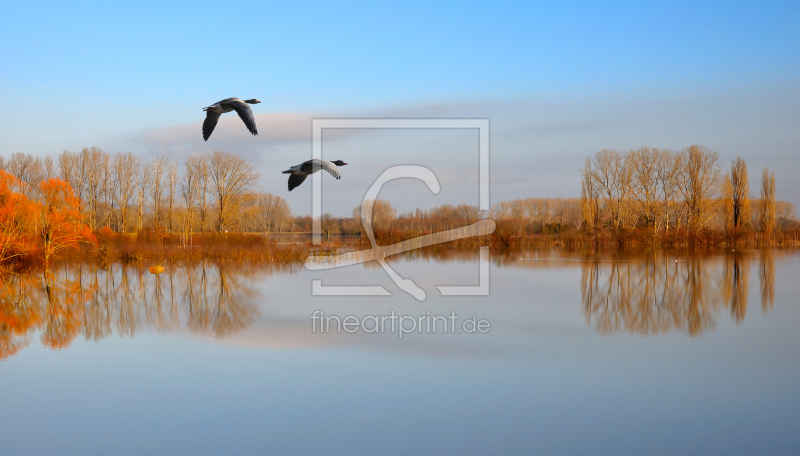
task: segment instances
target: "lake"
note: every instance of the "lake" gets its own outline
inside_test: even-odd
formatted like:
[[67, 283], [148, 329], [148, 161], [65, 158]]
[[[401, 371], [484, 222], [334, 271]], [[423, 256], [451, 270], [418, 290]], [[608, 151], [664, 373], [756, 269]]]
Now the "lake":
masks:
[[[4, 274], [0, 307], [0, 454], [65, 454], [800, 454], [800, 279], [800, 257], [789, 251], [771, 250], [696, 254], [663, 252], [624, 255], [575, 253], [557, 250], [491, 251], [488, 256], [488, 296], [441, 296], [436, 286], [479, 286], [480, 251], [444, 249], [413, 251], [387, 263], [391, 269], [426, 292], [422, 302], [397, 287], [377, 261], [317, 272], [299, 265], [165, 264], [163, 272], [153, 275], [146, 265], [58, 265], [50, 273]], [[312, 296], [313, 280], [324, 286], [382, 286], [391, 296]]]

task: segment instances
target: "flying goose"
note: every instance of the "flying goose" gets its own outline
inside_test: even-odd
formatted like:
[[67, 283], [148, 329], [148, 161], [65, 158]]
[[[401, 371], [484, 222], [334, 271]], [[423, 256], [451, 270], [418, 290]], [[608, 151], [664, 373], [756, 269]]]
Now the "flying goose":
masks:
[[288, 189], [290, 191], [302, 184], [308, 175], [312, 174], [322, 169], [328, 171], [334, 178], [339, 179], [341, 178], [341, 174], [336, 166], [343, 166], [348, 164], [341, 160], [337, 160], [332, 162], [318, 159], [311, 159], [282, 172], [283, 174], [291, 174], [288, 181]]
[[257, 104], [262, 102], [256, 99], [242, 100], [238, 98], [228, 98], [202, 109], [208, 114], [203, 124], [203, 137], [207, 142], [215, 127], [221, 114], [233, 111], [236, 111], [248, 129], [254, 135], [258, 135], [254, 116], [249, 104]]

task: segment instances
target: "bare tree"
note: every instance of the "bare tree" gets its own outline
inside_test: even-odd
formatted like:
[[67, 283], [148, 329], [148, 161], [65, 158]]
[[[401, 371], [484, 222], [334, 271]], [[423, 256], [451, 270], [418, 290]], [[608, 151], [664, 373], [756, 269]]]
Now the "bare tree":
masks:
[[209, 216], [208, 197], [211, 190], [210, 181], [210, 168], [209, 161], [207, 156], [202, 156], [198, 164], [200, 192], [199, 210], [200, 214], [200, 230], [204, 232], [206, 231]]
[[142, 162], [139, 167], [137, 176], [139, 184], [137, 188], [136, 196], [137, 208], [137, 230], [141, 230], [143, 226], [144, 208], [146, 200], [147, 190], [149, 183], [150, 165], [146, 162]]
[[592, 160], [592, 185], [604, 201], [603, 208], [607, 213], [608, 223], [616, 229], [625, 227], [627, 219], [632, 211], [629, 205], [631, 197], [631, 166], [620, 151], [604, 149], [598, 152]]
[[718, 154], [701, 146], [691, 146], [681, 152], [681, 165], [679, 173], [679, 190], [684, 199], [687, 224], [696, 234], [716, 213], [709, 215], [714, 205], [719, 183]]
[[629, 160], [632, 173], [632, 194], [644, 215], [644, 219], [645, 226], [653, 226], [654, 232], [657, 228], [656, 222], [658, 198], [658, 194], [660, 151], [657, 149], [652, 149], [648, 147], [643, 147], [628, 154], [627, 159]]
[[242, 215], [239, 209], [243, 198], [254, 185], [260, 174], [256, 172], [252, 166], [239, 157], [220, 151], [214, 151], [209, 160], [210, 169], [211, 191], [217, 205], [217, 231], [223, 231]]
[[184, 230], [186, 236], [190, 236], [194, 227], [194, 217], [195, 207], [200, 208], [204, 205], [201, 201], [205, 201], [207, 196], [199, 194], [205, 190], [203, 184], [206, 158], [201, 156], [194, 156], [186, 160], [186, 170], [180, 182], [181, 196], [186, 207], [187, 212]]
[[170, 233], [173, 232], [173, 214], [175, 202], [175, 193], [177, 181], [177, 164], [173, 162], [169, 164], [168, 173], [168, 228]]
[[110, 229], [112, 224], [112, 218], [114, 218], [114, 185], [113, 187], [114, 178], [111, 157], [109, 154], [104, 154], [103, 160], [101, 164], [102, 207], [104, 211], [104, 225]]
[[84, 196], [89, 211], [88, 218], [89, 227], [93, 229], [97, 229], [98, 216], [101, 199], [103, 195], [103, 169], [107, 167], [108, 158], [108, 154], [96, 147], [92, 147], [83, 149], [80, 154], [80, 162], [83, 173], [83, 178]]
[[257, 193], [254, 197], [254, 205], [256, 209], [257, 219], [257, 223], [260, 229], [270, 232], [284, 231], [289, 225], [291, 218], [291, 211], [287, 202], [283, 197], [267, 193]]
[[[592, 162], [590, 158], [587, 158], [584, 168], [581, 173], [582, 188], [581, 193], [581, 207], [582, 225], [585, 231], [592, 231], [598, 228], [599, 224], [599, 209], [598, 193], [594, 185], [594, 181], [592, 171]], [[532, 210], [529, 209], [533, 219], [535, 218]], [[533, 203], [529, 207], [533, 208]]]
[[[48, 155], [42, 161], [44, 172], [43, 180], [49, 180], [52, 178], [57, 177], [53, 158]], [[0, 163], [0, 169], [2, 166]]]
[[121, 222], [119, 231], [126, 232], [128, 228], [128, 214], [129, 206], [133, 197], [137, 187], [137, 178], [140, 172], [140, 159], [131, 152], [125, 153], [117, 153], [114, 157], [113, 161], [114, 179], [114, 189], [113, 196], [119, 209]]
[[671, 151], [665, 150], [659, 150], [656, 174], [658, 188], [658, 192], [665, 229], [668, 233], [670, 225], [670, 212], [675, 213], [675, 198], [678, 191], [678, 180], [680, 161]]
[[725, 176], [723, 186], [723, 206], [726, 224], [727, 231], [735, 231], [744, 227], [750, 217], [750, 207], [749, 186], [746, 163], [740, 158], [736, 158], [732, 164], [730, 174]]
[[20, 186], [20, 190], [25, 196], [32, 197], [37, 194], [40, 182], [44, 179], [44, 170], [41, 159], [37, 158], [25, 153], [19, 152], [14, 153], [6, 164], [6, 170], [10, 173], [17, 177]]
[[776, 224], [775, 178], [773, 173], [766, 168], [764, 168], [762, 175], [761, 198], [761, 228], [766, 237], [771, 236]]
[[77, 197], [83, 200], [84, 196], [84, 179], [86, 170], [84, 156], [82, 153], [76, 153], [65, 150], [59, 155], [58, 160], [61, 177], [71, 185]]
[[159, 224], [159, 218], [163, 195], [165, 188], [165, 184], [164, 174], [169, 165], [170, 160], [166, 157], [162, 156], [154, 160], [150, 163], [147, 176], [148, 180], [148, 185], [150, 192], [153, 228], [158, 232]]

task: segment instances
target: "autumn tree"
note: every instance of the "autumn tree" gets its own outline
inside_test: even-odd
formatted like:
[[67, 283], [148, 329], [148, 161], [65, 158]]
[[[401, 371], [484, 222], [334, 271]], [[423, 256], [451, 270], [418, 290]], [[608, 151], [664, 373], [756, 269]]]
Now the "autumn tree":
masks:
[[75, 195], [71, 187], [67, 182], [58, 178], [54, 178], [40, 183], [40, 192], [42, 196], [42, 206], [39, 211], [38, 224], [38, 236], [41, 242], [42, 254], [46, 266], [55, 254], [64, 249], [77, 246], [79, 242], [84, 241], [94, 242], [94, 237], [86, 225], [82, 223], [81, 208], [81, 202]]
[[22, 183], [14, 176], [3, 170], [0, 170], [0, 264], [15, 258], [24, 256], [34, 251], [35, 247], [31, 234], [35, 227], [35, 217], [37, 206], [24, 195], [26, 184]]

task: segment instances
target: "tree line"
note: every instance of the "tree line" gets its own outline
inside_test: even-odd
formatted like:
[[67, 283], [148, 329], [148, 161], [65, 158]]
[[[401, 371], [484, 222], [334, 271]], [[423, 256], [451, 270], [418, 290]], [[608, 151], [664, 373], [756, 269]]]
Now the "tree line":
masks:
[[[47, 262], [50, 256], [82, 241], [93, 241], [93, 233], [146, 233], [150, 240], [152, 232], [180, 239], [180, 246], [191, 245], [194, 234], [237, 232], [310, 232], [313, 224], [310, 216], [293, 216], [285, 198], [260, 191], [255, 187], [260, 174], [242, 158], [220, 151], [188, 158], [180, 169], [177, 162], [165, 156], [147, 160], [130, 152], [111, 154], [93, 146], [77, 152], [64, 151], [55, 158], [16, 153], [6, 159], [0, 155], [0, 263], [36, 252]], [[392, 242], [468, 225], [488, 216], [498, 221], [497, 234], [506, 245], [515, 238], [531, 238], [541, 235], [575, 236], [580, 244], [587, 240], [631, 238], [642, 240], [690, 242], [712, 233], [734, 240], [754, 232], [770, 240], [776, 231], [796, 229], [794, 207], [789, 203], [776, 200], [774, 173], [763, 169], [759, 198], [752, 198], [746, 163], [740, 157], [734, 160], [728, 173], [722, 173], [718, 154], [699, 145], [676, 151], [646, 147], [626, 152], [605, 149], [588, 158], [581, 172], [581, 198], [527, 198], [496, 203], [487, 215], [471, 204], [448, 205], [400, 213], [387, 201], [375, 200], [372, 213], [374, 230], [380, 242]], [[355, 207], [351, 217], [322, 216], [322, 227], [326, 234], [359, 235], [363, 232], [360, 207]]]
[[581, 174], [580, 226], [585, 232], [593, 234], [603, 231], [620, 232], [639, 228], [664, 236], [677, 232], [691, 238], [714, 232], [722, 233], [730, 239], [751, 232], [760, 232], [767, 238], [771, 237], [777, 228], [794, 227], [794, 207], [789, 203], [776, 201], [774, 173], [763, 168], [759, 199], [754, 199], [751, 195], [747, 166], [742, 158], [733, 160], [729, 173], [722, 172], [718, 154], [702, 146], [691, 146], [676, 152], [663, 149], [644, 147], [626, 152], [604, 149], [587, 159]]
[[0, 157], [0, 168], [19, 179], [21, 194], [32, 200], [40, 200], [42, 196], [39, 187], [40, 182], [57, 178], [69, 184], [80, 201], [84, 221], [91, 231], [106, 227], [115, 232], [122, 233], [136, 232], [147, 227], [153, 230], [187, 235], [197, 232], [236, 230], [241, 231], [281, 231], [290, 229], [292, 216], [288, 204], [282, 197], [257, 191], [256, 182], [260, 175], [253, 166], [239, 157], [220, 151], [188, 158], [180, 171], [176, 161], [164, 156], [148, 160], [129, 152], [110, 154], [95, 146], [77, 152], [65, 151], [55, 158], [48, 156], [41, 158], [22, 153], [15, 153], [7, 159]]

